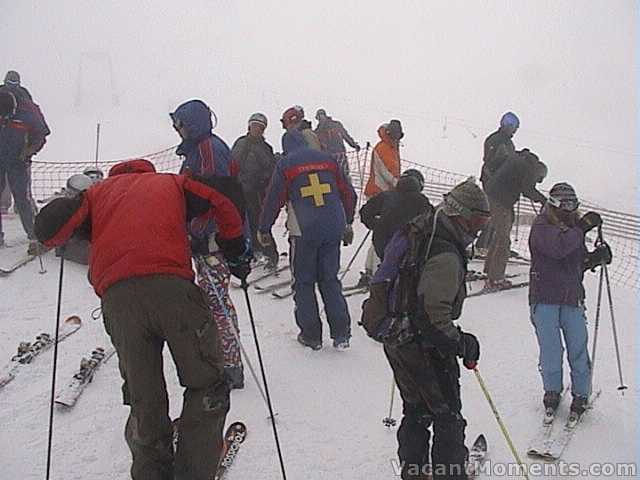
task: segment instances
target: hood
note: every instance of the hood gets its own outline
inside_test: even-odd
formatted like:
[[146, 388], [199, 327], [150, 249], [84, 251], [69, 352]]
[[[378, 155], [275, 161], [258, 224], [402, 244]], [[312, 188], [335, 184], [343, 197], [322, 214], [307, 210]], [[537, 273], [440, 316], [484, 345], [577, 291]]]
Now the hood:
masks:
[[304, 137], [300, 131], [296, 130], [292, 130], [285, 133], [282, 138], [282, 143], [283, 153], [286, 155], [293, 153], [298, 150], [308, 147], [307, 143]]
[[186, 128], [188, 135], [188, 139], [197, 140], [211, 133], [213, 127], [210, 108], [201, 100], [191, 100], [184, 103], [177, 108], [175, 112], [169, 114], [173, 120], [179, 120]]
[[155, 173], [156, 170], [153, 164], [149, 161], [145, 159], [137, 159], [133, 160], [128, 160], [117, 164], [112, 167], [109, 171], [109, 178], [117, 175], [135, 173]]
[[422, 190], [420, 183], [416, 177], [410, 176], [406, 176], [402, 175], [398, 180], [395, 189], [399, 192], [421, 192]]

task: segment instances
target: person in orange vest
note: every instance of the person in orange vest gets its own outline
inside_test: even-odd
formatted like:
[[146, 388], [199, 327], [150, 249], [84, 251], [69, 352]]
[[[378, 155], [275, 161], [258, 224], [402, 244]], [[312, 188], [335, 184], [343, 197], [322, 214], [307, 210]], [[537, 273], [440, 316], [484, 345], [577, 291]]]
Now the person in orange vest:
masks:
[[[401, 138], [405, 137], [400, 120], [393, 119], [388, 123], [379, 126], [378, 133], [380, 140], [373, 149], [369, 177], [364, 193], [367, 200], [382, 192], [392, 190], [400, 177], [401, 163], [399, 150]], [[380, 262], [372, 243], [367, 254], [364, 272], [361, 272], [361, 277], [358, 283], [359, 286], [368, 286], [369, 282]]]

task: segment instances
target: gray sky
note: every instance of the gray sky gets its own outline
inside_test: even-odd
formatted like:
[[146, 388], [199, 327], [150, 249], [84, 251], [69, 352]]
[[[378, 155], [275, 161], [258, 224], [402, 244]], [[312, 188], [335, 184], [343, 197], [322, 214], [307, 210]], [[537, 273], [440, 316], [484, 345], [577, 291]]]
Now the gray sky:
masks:
[[519, 0], [417, 1], [250, 1], [236, 0], [175, 2], [39, 1], [5, 2], [0, 20], [0, 70], [17, 69], [45, 113], [53, 132], [40, 159], [72, 161], [93, 158], [95, 122], [103, 122], [102, 158], [127, 157], [156, 151], [178, 142], [166, 114], [184, 100], [199, 97], [208, 102], [220, 118], [217, 131], [229, 144], [245, 130], [246, 118], [254, 111], [262, 111], [270, 117], [269, 139], [279, 150], [281, 129], [278, 120], [283, 110], [293, 104], [303, 104], [310, 120], [319, 106], [340, 119], [361, 143], [377, 141], [376, 127], [391, 118], [401, 118], [405, 127], [403, 157], [417, 163], [477, 175], [481, 161], [483, 138], [496, 128], [501, 113], [512, 109], [521, 118], [521, 128], [514, 139], [517, 146], [536, 151], [551, 169], [545, 188], [562, 179], [574, 183], [580, 194], [609, 207], [630, 211], [636, 208], [638, 150], [638, 2], [630, 0], [576, 1]]

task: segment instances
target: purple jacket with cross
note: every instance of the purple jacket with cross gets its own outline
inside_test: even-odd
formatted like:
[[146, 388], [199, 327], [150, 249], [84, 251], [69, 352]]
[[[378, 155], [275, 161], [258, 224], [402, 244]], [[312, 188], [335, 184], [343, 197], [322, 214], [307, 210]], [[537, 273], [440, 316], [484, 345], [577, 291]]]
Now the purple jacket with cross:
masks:
[[529, 243], [531, 258], [529, 301], [530, 305], [537, 304], [570, 305], [577, 306], [581, 304], [584, 299], [584, 290], [582, 284], [586, 254], [585, 236], [580, 228], [556, 225], [549, 220], [546, 207], [536, 218], [530, 232]]

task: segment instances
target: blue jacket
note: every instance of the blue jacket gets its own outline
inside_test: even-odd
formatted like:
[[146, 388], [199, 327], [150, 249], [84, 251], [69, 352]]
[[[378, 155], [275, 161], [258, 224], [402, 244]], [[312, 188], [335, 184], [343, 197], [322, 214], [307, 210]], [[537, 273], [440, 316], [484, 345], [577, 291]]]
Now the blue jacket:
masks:
[[579, 305], [584, 300], [584, 291], [582, 286], [584, 267], [587, 250], [585, 244], [585, 236], [581, 229], [575, 226], [569, 227], [561, 226], [551, 222], [546, 207], [536, 218], [530, 232], [529, 243], [531, 258], [529, 304]]
[[[225, 142], [219, 137], [212, 133], [213, 125], [211, 119], [211, 111], [205, 103], [199, 100], [191, 100], [179, 106], [171, 116], [175, 121], [179, 120], [186, 128], [188, 135], [176, 149], [176, 153], [184, 158], [179, 174], [189, 173], [206, 178], [217, 176], [237, 176], [237, 168], [232, 160], [231, 151]], [[190, 225], [189, 232], [192, 236], [203, 238], [215, 232], [216, 228], [210, 212], [192, 220]]]
[[290, 229], [291, 235], [300, 235], [304, 238], [325, 239], [338, 239], [342, 237], [346, 225], [353, 222], [357, 197], [355, 191], [333, 157], [325, 152], [309, 149], [301, 132], [295, 130], [284, 134], [283, 143], [288, 154], [279, 161], [274, 172], [265, 200], [259, 230], [264, 233], [269, 232], [281, 209], [288, 201], [290, 221], [293, 215], [300, 231], [296, 232]]
[[31, 102], [20, 102], [15, 114], [8, 118], [0, 119], [0, 164], [7, 165], [12, 164], [16, 162], [23, 161], [41, 149], [45, 142], [45, 138], [50, 132], [50, 131], [38, 107]]

